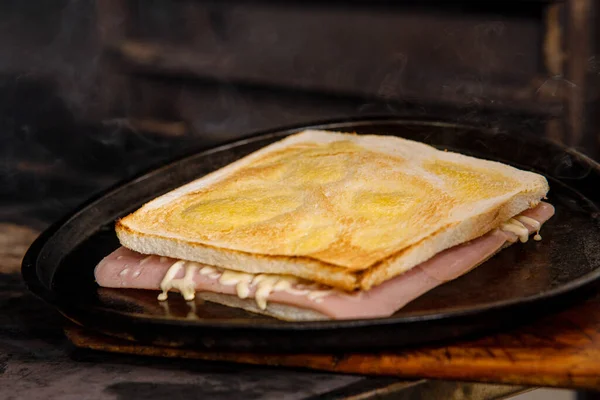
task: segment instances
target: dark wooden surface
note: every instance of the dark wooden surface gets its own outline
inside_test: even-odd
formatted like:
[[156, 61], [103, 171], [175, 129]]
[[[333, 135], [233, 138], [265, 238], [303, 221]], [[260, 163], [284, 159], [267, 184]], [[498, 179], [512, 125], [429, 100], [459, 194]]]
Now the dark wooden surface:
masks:
[[[0, 399], [142, 399], [147, 400], [171, 398], [182, 399], [368, 399], [374, 398], [383, 399], [500, 399], [528, 389], [521, 386], [416, 379], [409, 380], [393, 377], [376, 377], [354, 374], [331, 373], [302, 369], [244, 365], [237, 363], [162, 357], [163, 354], [149, 354], [159, 357], [141, 357], [135, 355], [93, 351], [72, 346], [63, 333], [65, 321], [57, 312], [27, 291], [19, 274], [21, 257], [38, 232], [27, 227], [0, 222]], [[70, 337], [84, 339], [71, 330]], [[105, 347], [111, 341], [105, 341], [102, 350], [116, 350]]]
[[311, 354], [277, 355], [206, 352], [184, 349], [146, 346], [93, 334], [73, 325], [69, 325], [66, 330], [68, 337], [78, 346], [97, 350], [153, 356], [228, 361], [251, 364], [310, 368], [325, 371], [411, 378], [415, 377], [500, 383], [531, 386], [549, 386], [584, 389], [600, 390], [600, 296], [597, 296], [564, 312], [541, 319], [532, 324], [509, 331], [475, 340], [463, 341], [446, 346], [435, 346], [404, 351], [375, 354]]

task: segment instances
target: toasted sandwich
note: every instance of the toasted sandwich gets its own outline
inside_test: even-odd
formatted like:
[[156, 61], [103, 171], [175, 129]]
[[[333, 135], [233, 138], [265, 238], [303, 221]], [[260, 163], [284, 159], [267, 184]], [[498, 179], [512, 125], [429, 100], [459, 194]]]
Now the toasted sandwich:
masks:
[[391, 136], [365, 135], [309, 130], [285, 138], [212, 173], [157, 198], [116, 222], [116, 233], [122, 246], [102, 260], [95, 269], [96, 281], [102, 287], [162, 290], [157, 300], [166, 301], [169, 292], [179, 292], [188, 301], [198, 296], [206, 300], [286, 320], [353, 319], [387, 317], [432, 288], [467, 273], [510, 244], [527, 241], [532, 233], [538, 241], [540, 228], [554, 213], [554, 208], [544, 200], [550, 187], [543, 176], [499, 163], [440, 150], [422, 143]]

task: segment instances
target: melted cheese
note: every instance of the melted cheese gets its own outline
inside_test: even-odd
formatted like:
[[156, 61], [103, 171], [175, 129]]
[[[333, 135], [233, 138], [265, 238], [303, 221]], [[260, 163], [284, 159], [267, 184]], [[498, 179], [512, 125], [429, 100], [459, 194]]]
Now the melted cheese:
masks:
[[[187, 263], [181, 260], [174, 263], [169, 269], [161, 282], [160, 286], [162, 293], [158, 296], [158, 300], [163, 301], [168, 298], [168, 291], [172, 289], [177, 289], [182, 295], [187, 302], [195, 298], [195, 286], [194, 277], [199, 268], [198, 264], [191, 262]], [[175, 277], [184, 266], [185, 268], [184, 278], [175, 279]]]
[[522, 243], [527, 242], [529, 237], [529, 231], [525, 225], [516, 219], [512, 218], [505, 223], [501, 225], [501, 230], [512, 233], [516, 235]]
[[331, 294], [335, 293], [335, 289], [327, 289], [325, 290], [313, 290], [308, 293], [307, 297], [311, 300], [316, 302], [317, 303], [321, 303], [324, 299], [326, 297]]
[[518, 216], [513, 219], [515, 219], [524, 224], [526, 224], [530, 226], [535, 230], [539, 230], [541, 228], [541, 224], [536, 220], [532, 218], [525, 216]]
[[536, 230], [537, 231], [535, 237], [534, 235], [534, 239], [535, 241], [539, 241], [543, 240], [539, 232], [541, 228], [541, 224], [536, 220], [532, 218], [525, 216], [519, 216], [514, 219], [516, 219], [521, 222], [530, 226]]
[[242, 299], [247, 298], [250, 292], [250, 284], [253, 279], [253, 275], [241, 272], [226, 270], [221, 275], [219, 282], [224, 285], [236, 285], [236, 290], [237, 296]]
[[143, 259], [139, 262], [140, 267], [141, 266], [150, 261], [152, 257], [152, 255], [151, 255], [149, 256], [148, 256]]
[[278, 277], [273, 275], [260, 274], [253, 279], [253, 283], [256, 284], [257, 288], [255, 294], [255, 300], [258, 306], [263, 310], [265, 310], [267, 306], [267, 298], [275, 288], [275, 286], [278, 281]]
[[200, 274], [203, 275], [209, 275], [213, 274], [217, 272], [217, 270], [215, 267], [209, 266], [205, 266], [200, 270]]
[[[179, 291], [187, 302], [195, 299], [195, 285], [194, 278], [196, 274], [203, 275], [216, 280], [224, 286], [235, 286], [237, 296], [242, 299], [247, 298], [255, 287], [254, 298], [258, 306], [263, 310], [267, 308], [267, 300], [272, 293], [281, 291], [300, 296], [305, 296], [309, 299], [318, 303], [323, 301], [325, 297], [336, 292], [336, 289], [324, 289], [316, 284], [301, 284], [299, 279], [291, 276], [270, 274], [253, 274], [237, 271], [225, 270], [210, 266], [204, 266], [200, 268], [198, 264], [180, 260], [171, 265], [160, 284], [161, 292], [158, 297], [158, 301], [165, 301], [168, 297], [168, 291], [175, 289]], [[182, 268], [185, 268], [184, 278], [176, 279]]]

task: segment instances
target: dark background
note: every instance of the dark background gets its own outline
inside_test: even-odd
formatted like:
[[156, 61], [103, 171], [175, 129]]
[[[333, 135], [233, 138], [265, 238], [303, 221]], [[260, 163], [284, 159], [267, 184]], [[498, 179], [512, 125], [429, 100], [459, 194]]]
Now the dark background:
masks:
[[[91, 133], [85, 122], [95, 120], [94, 115], [98, 116], [99, 98], [98, 64], [99, 50], [93, 27], [95, 22], [93, 1], [48, 0], [31, 2], [11, 1], [0, 2], [0, 184], [2, 188], [0, 220], [24, 221], [42, 226], [61, 215], [72, 206], [101, 187], [110, 183], [115, 178], [102, 173], [89, 176], [82, 164], [77, 164], [73, 158], [84, 160], [86, 165], [100, 167], [98, 162], [89, 158], [88, 148], [76, 146], [80, 139], [103, 140]], [[113, 154], [120, 146], [115, 142], [105, 141], [107, 152]]]
[[[101, 1], [84, 0], [0, 1], [0, 220], [24, 223], [42, 228], [102, 189], [175, 156], [262, 130], [317, 121], [379, 115], [439, 119], [537, 135], [569, 144], [593, 155], [597, 146], [595, 125], [587, 122], [583, 137], [571, 142], [561, 90], [569, 89], [570, 69], [558, 65], [573, 52], [556, 53], [548, 43], [549, 1], [438, 2], [434, 1], [334, 1], [330, 2], [147, 0]], [[595, 120], [599, 71], [595, 51], [583, 57], [588, 79], [576, 88], [586, 88], [586, 108], [577, 119]], [[558, 26], [569, 22], [562, 12], [554, 18]]]

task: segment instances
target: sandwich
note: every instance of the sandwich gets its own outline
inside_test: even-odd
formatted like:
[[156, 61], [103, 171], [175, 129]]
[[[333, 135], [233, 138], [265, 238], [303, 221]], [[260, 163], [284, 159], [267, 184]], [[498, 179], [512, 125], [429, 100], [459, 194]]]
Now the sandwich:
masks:
[[197, 298], [289, 321], [380, 318], [387, 317], [430, 290], [467, 273], [509, 245], [527, 241], [531, 235], [540, 240], [540, 228], [554, 213], [554, 207], [545, 201], [550, 186], [543, 176], [503, 164], [438, 149], [425, 144], [396, 137], [307, 130], [284, 138], [218, 170], [152, 200], [131, 214], [117, 221], [115, 229], [121, 246], [96, 265], [95, 276], [100, 287], [160, 290], [157, 301], [165, 301], [171, 292], [177, 292], [189, 302]]

